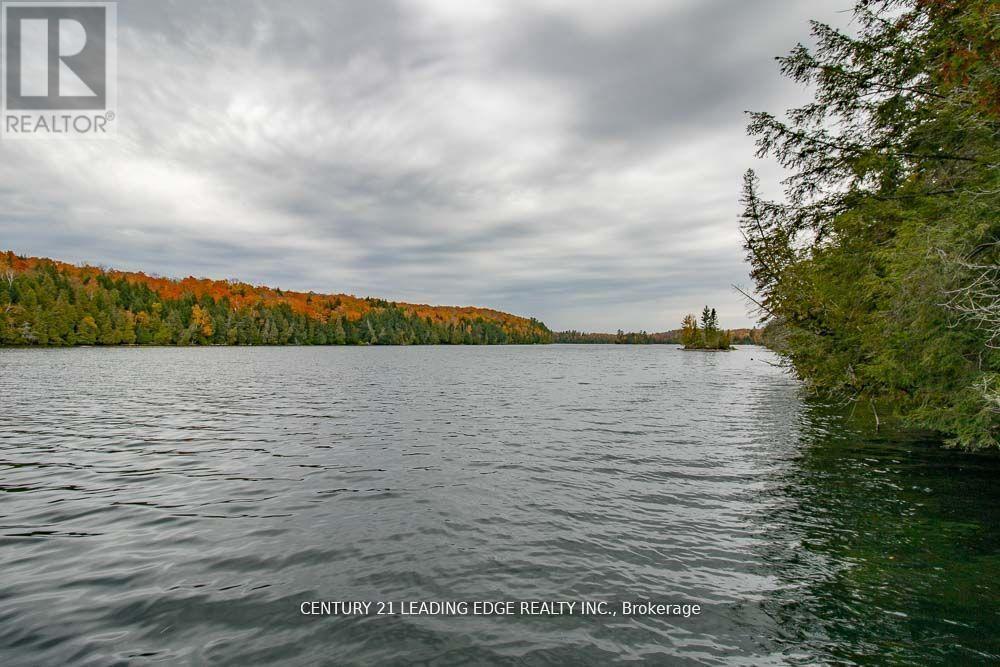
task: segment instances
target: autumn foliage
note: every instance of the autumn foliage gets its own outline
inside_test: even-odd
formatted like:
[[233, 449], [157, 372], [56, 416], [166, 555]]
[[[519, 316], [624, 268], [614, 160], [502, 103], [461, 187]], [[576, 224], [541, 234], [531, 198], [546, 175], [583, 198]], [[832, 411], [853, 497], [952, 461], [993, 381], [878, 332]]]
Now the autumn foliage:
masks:
[[302, 293], [235, 281], [188, 277], [180, 280], [89, 266], [79, 266], [42, 258], [18, 256], [9, 251], [0, 253], [0, 344], [16, 345], [133, 344], [434, 344], [529, 343], [548, 342], [551, 334], [541, 322], [489, 309], [398, 303], [343, 294]]

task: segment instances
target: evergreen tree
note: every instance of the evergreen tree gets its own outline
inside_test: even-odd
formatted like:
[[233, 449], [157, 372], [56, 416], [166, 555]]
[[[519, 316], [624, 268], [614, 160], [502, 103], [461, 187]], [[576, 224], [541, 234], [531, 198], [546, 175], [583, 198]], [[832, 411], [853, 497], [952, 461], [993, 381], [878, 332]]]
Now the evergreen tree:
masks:
[[[184, 292], [179, 296], [159, 293], [144, 283], [102, 272], [85, 271], [46, 260], [25, 261], [9, 253], [0, 253], [0, 345], [131, 345], [288, 344], [311, 345], [340, 344], [434, 344], [442, 342], [457, 344], [539, 343], [550, 342], [551, 334], [542, 323], [499, 314], [500, 319], [454, 313], [447, 317], [420, 316], [415, 310], [375, 298], [364, 301], [369, 308], [353, 318], [335, 312], [340, 297], [319, 303], [319, 295], [307, 295], [302, 302], [315, 308], [303, 313], [292, 308], [291, 299], [236, 305], [228, 297]], [[246, 288], [240, 287], [236, 294], [246, 295]]]
[[814, 22], [815, 50], [800, 45], [780, 61], [782, 73], [815, 89], [813, 102], [789, 111], [784, 121], [769, 113], [752, 113], [748, 131], [757, 138], [758, 156], [772, 155], [789, 171], [783, 201], [766, 201], [753, 172], [744, 175], [741, 229], [757, 293], [755, 299], [772, 340], [814, 391], [864, 404], [877, 414], [890, 410], [907, 424], [952, 433], [955, 442], [969, 448], [997, 446], [1000, 359], [996, 345], [1000, 308], [1000, 141], [1000, 71], [996, 3], [988, 0], [895, 2], [862, 0], [855, 7], [856, 36]]

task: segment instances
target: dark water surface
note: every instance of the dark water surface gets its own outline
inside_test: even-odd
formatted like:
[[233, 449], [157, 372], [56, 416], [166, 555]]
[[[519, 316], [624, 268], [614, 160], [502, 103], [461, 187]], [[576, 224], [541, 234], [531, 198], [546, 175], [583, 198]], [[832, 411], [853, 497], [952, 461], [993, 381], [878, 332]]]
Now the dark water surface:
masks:
[[[795, 382], [767, 363], [771, 354], [755, 347], [724, 354], [682, 353], [669, 346], [548, 346], [540, 347], [111, 349], [0, 350], [0, 665], [86, 664], [596, 664], [643, 658], [654, 664], [974, 664], [1000, 661], [1000, 463], [993, 457], [960, 455], [911, 438], [866, 439], [823, 408], [804, 401]], [[700, 617], [584, 617], [302, 616], [298, 607], [305, 600], [523, 600], [653, 600], [703, 605]]]

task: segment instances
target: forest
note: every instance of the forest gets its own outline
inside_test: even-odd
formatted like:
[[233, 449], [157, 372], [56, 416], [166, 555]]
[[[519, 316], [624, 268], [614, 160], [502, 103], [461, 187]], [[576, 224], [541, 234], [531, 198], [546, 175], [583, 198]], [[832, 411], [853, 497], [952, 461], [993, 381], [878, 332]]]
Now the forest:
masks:
[[530, 344], [551, 342], [551, 333], [541, 322], [487, 309], [414, 305], [369, 298], [284, 291], [237, 282], [190, 278], [175, 280], [85, 266], [76, 266], [47, 259], [20, 257], [9, 251], [0, 253], [0, 345], [19, 346], [128, 345], [298, 345]]
[[757, 141], [757, 157], [773, 157], [785, 170], [782, 197], [767, 197], [757, 175], [748, 170], [743, 182], [741, 231], [756, 290], [748, 296], [758, 308], [770, 345], [783, 354], [797, 375], [816, 393], [868, 414], [877, 425], [889, 417], [905, 426], [947, 434], [950, 444], [970, 449], [997, 448], [1000, 423], [1000, 11], [995, 0], [910, 0], [906, 2], [862, 0], [856, 4], [849, 33], [814, 22], [812, 47], [799, 45], [778, 61], [781, 73], [812, 90], [812, 100], [779, 116], [766, 111], [750, 113], [748, 131]]
[[649, 333], [645, 331], [627, 332], [620, 329], [615, 333], [593, 332], [585, 332], [573, 330], [554, 332], [553, 337], [553, 343], [570, 344], [676, 344], [679, 340], [675, 332], [671, 331], [656, 333]]

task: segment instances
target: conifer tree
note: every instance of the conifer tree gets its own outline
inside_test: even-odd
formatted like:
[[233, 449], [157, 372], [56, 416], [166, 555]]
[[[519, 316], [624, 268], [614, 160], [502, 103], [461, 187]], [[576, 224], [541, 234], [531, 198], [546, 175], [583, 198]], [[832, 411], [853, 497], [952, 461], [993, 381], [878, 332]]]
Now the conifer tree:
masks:
[[854, 7], [856, 35], [813, 22], [814, 49], [799, 45], [779, 61], [782, 74], [814, 88], [812, 102], [788, 111], [784, 120], [768, 112], [751, 113], [748, 131], [757, 138], [758, 156], [773, 156], [788, 172], [783, 200], [765, 200], [752, 170], [744, 176], [741, 227], [762, 320], [798, 374], [817, 392], [864, 404], [877, 414], [892, 411], [906, 424], [950, 433], [956, 443], [969, 448], [998, 446], [1000, 360], [995, 344], [1000, 320], [989, 315], [1000, 298], [1000, 98], [999, 48], [996, 1], [862, 0]]

